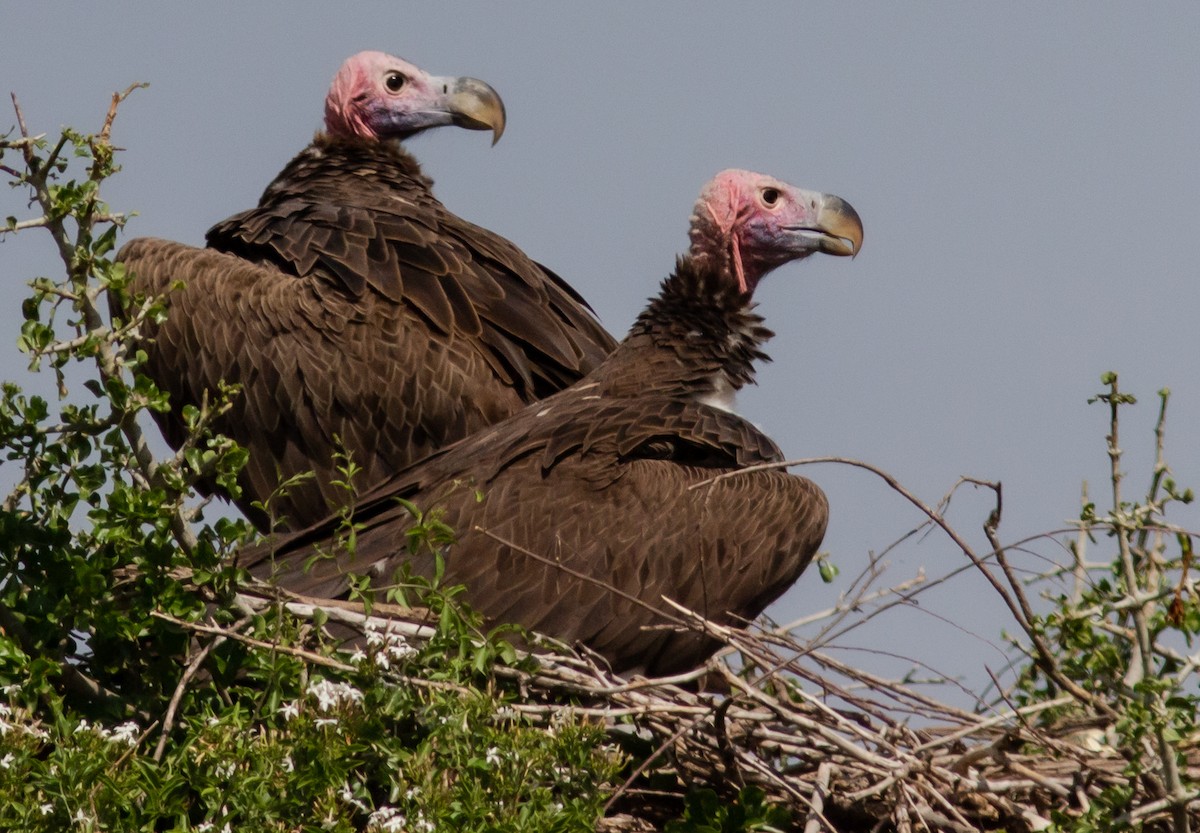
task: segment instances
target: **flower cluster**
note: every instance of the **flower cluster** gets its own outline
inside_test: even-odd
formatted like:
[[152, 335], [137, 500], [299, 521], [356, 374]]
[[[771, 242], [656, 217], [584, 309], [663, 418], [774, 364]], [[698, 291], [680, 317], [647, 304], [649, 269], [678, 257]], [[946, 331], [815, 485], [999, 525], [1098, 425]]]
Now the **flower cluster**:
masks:
[[368, 831], [379, 833], [433, 833], [435, 826], [419, 812], [411, 820], [398, 807], [384, 806], [372, 813], [368, 820]]
[[[401, 663], [415, 657], [418, 652], [401, 633], [389, 628], [382, 630], [376, 620], [368, 619], [364, 627], [367, 644], [371, 650], [370, 655], [377, 667], [383, 670], [390, 670], [393, 662]], [[359, 664], [369, 658], [367, 653], [358, 648], [350, 657], [352, 663]]]
[[[0, 702], [0, 737], [4, 737], [14, 730], [18, 730], [31, 737], [42, 740], [48, 736], [47, 732], [30, 719], [26, 713], [20, 708], [15, 709], [7, 703]], [[0, 694], [6, 694], [15, 687], [9, 686], [4, 690], [0, 690]]]
[[[352, 707], [360, 705], [363, 699], [363, 693], [349, 684], [320, 679], [310, 682], [306, 692], [307, 696], [315, 700], [317, 709], [323, 716], [315, 718], [315, 722], [318, 727], [334, 726], [338, 723], [336, 717], [328, 716], [345, 707]], [[299, 716], [301, 705], [300, 701], [292, 701], [283, 704], [280, 708], [280, 714], [289, 721]]]
[[120, 743], [131, 747], [136, 744], [140, 729], [136, 723], [129, 721], [120, 724], [109, 730], [102, 726], [90, 724], [87, 720], [83, 718], [75, 728], [74, 733], [93, 732], [111, 743]]

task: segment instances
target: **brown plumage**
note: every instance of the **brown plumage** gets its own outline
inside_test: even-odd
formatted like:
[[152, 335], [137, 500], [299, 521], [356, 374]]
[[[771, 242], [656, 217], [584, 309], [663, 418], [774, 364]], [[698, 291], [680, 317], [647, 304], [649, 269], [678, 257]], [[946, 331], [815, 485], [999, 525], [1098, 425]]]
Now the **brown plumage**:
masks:
[[[569, 642], [580, 640], [609, 659], [616, 670], [665, 674], [693, 666], [713, 652], [714, 642], [695, 633], [662, 628], [675, 617], [664, 595], [720, 623], [734, 623], [755, 617], [799, 576], [818, 548], [828, 519], [825, 496], [812, 482], [779, 470], [737, 473], [746, 466], [783, 460], [776, 445], [744, 419], [712, 405], [753, 379], [753, 365], [770, 333], [750, 309], [751, 290], [768, 270], [819, 250], [852, 255], [861, 243], [861, 224], [851, 208], [838, 198], [801, 191], [761, 175], [731, 170], [706, 187], [693, 219], [693, 245], [613, 355], [579, 383], [410, 467], [365, 496], [353, 512], [356, 531], [353, 553], [334, 549], [337, 520], [246, 549], [238, 558], [255, 575], [301, 595], [330, 598], [346, 594], [351, 576], [369, 576], [377, 592], [388, 588], [405, 563], [416, 575], [432, 576], [435, 562], [431, 553], [409, 554], [405, 534], [414, 520], [398, 498], [424, 508], [443, 507], [445, 521], [460, 536], [445, 554], [445, 583], [466, 585], [466, 600], [493, 622], [515, 622]], [[312, 560], [314, 544], [332, 556]]]
[[172, 412], [160, 420], [169, 441], [177, 447], [184, 437], [181, 407], [200, 404], [222, 379], [242, 385], [230, 411], [213, 426], [248, 449], [251, 458], [241, 477], [242, 497], [236, 502], [260, 528], [268, 528], [268, 515], [252, 505], [267, 501], [282, 479], [313, 470], [316, 476], [270, 502], [283, 529], [311, 524], [348, 497], [338, 480], [333, 454], [342, 446], [363, 469], [356, 484], [363, 489], [432, 451], [512, 414], [526, 404], [568, 386], [597, 365], [616, 346], [579, 294], [508, 241], [449, 212], [431, 193], [431, 182], [397, 140], [442, 123], [503, 131], [503, 107], [493, 90], [475, 79], [438, 79], [383, 53], [363, 53], [345, 62], [326, 101], [326, 128], [268, 186], [258, 206], [219, 223], [207, 233], [207, 250], [149, 237], [129, 242], [118, 256], [133, 273], [132, 293], [145, 296], [165, 294], [176, 280], [186, 285], [168, 296], [168, 321], [146, 328], [147, 375], [171, 395]]

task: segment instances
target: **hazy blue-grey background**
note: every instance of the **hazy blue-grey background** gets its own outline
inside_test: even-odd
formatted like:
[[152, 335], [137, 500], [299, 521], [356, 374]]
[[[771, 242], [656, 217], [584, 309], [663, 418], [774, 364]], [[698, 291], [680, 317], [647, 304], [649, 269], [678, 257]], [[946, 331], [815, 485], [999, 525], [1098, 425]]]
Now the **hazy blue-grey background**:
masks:
[[[768, 278], [758, 296], [776, 337], [758, 387], [741, 396], [741, 411], [768, 431], [791, 457], [844, 454], [883, 466], [932, 503], [963, 474], [1004, 481], [1006, 541], [1057, 528], [1076, 513], [1081, 480], [1104, 496], [1106, 412], [1084, 403], [1109, 368], [1144, 402], [1123, 427], [1132, 491], [1148, 481], [1156, 389], [1170, 384], [1169, 454], [1180, 481], [1200, 486], [1200, 387], [1196, 369], [1197, 277], [1194, 243], [1200, 224], [1200, 4], [706, 3], [537, 4], [439, 3], [145, 5], [119, 2], [79, 4], [5, 3], [0, 36], [0, 82], [19, 96], [32, 131], [54, 134], [62, 124], [98, 130], [111, 92], [138, 80], [152, 83], [124, 105], [114, 133], [125, 169], [105, 191], [114, 209], [139, 212], [126, 231], [200, 244], [209, 225], [255, 203], [264, 186], [319, 127], [326, 85], [344, 57], [363, 49], [391, 51], [435, 73], [483, 77], [503, 95], [509, 114], [508, 132], [494, 149], [484, 134], [442, 129], [410, 143], [449, 208], [510, 238], [579, 288], [612, 331], [622, 333], [684, 245], [687, 214], [702, 183], [722, 167], [747, 167], [844, 196], [864, 217], [866, 245], [856, 261], [818, 257]], [[1003, 660], [991, 646], [1008, 623], [991, 589], [967, 573], [844, 642], [904, 653], [977, 684]], [[830, 587], [808, 574], [772, 613], [785, 619], [832, 604], [866, 559], [918, 523], [919, 517], [869, 474], [821, 465], [804, 470], [828, 492], [834, 513], [826, 543], [844, 576]], [[22, 380], [24, 361], [12, 346], [24, 279], [58, 272], [48, 237], [25, 232], [0, 244], [0, 273], [11, 301], [0, 313], [0, 377]], [[890, 554], [892, 579], [945, 574], [964, 559], [936, 533]], [[950, 518], [982, 549], [986, 496], [965, 492], [955, 502]], [[4, 191], [2, 215], [27, 216], [22, 193]]]

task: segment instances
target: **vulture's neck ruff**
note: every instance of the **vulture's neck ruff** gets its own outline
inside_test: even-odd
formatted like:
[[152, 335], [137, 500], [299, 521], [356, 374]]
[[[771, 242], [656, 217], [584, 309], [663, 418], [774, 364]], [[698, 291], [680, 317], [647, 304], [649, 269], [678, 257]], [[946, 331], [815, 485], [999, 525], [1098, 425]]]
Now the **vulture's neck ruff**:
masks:
[[617, 351], [630, 354], [623, 381], [636, 388], [630, 395], [652, 392], [688, 396], [728, 410], [734, 393], [754, 380], [754, 361], [770, 359], [760, 348], [774, 334], [762, 324], [763, 318], [753, 312], [752, 294], [741, 292], [729, 272], [686, 256], [678, 259], [675, 271], [663, 281], [659, 295], [650, 301]]
[[303, 195], [310, 200], [324, 188], [342, 198], [354, 196], [347, 192], [347, 182], [369, 183], [375, 187], [393, 190], [403, 190], [415, 187], [427, 192], [433, 188], [433, 180], [423, 173], [417, 160], [396, 141], [384, 141], [351, 137], [336, 137], [324, 132], [317, 132], [312, 143], [291, 160], [267, 188], [260, 201], [260, 207], [280, 202], [295, 196]]

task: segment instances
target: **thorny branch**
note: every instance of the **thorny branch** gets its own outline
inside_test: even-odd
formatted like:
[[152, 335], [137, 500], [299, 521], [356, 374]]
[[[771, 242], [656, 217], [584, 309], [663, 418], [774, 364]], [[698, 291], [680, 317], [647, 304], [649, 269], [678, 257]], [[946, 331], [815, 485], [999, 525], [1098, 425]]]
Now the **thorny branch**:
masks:
[[[25, 174], [19, 176], [30, 188], [43, 215], [36, 224], [44, 226], [50, 234], [70, 278], [74, 305], [83, 317], [81, 338], [95, 340], [97, 365], [102, 381], [121, 380], [124, 370], [118, 339], [109, 329], [99, 306], [102, 289], [88, 283], [93, 261], [78, 254], [87, 251], [86, 241], [97, 223], [105, 222], [121, 224], [124, 219], [121, 215], [110, 215], [102, 211], [98, 195], [94, 193], [84, 209], [73, 216], [78, 224], [77, 239], [73, 239], [62, 217], [57, 215], [49, 184], [68, 137], [65, 132], [45, 161], [37, 159], [35, 138], [29, 133], [21, 106], [13, 93], [12, 100], [21, 138], [8, 144], [22, 153], [26, 168]], [[97, 183], [104, 178], [114, 150], [110, 142], [111, 132], [120, 104], [145, 84], [134, 84], [113, 95], [100, 134], [88, 140], [94, 161], [88, 175]], [[162, 485], [162, 474], [133, 411], [122, 414], [119, 422], [121, 431], [133, 452], [140, 474], [150, 485]], [[193, 552], [198, 542], [181, 503], [176, 509], [172, 521], [172, 530], [181, 547], [187, 552]]]

